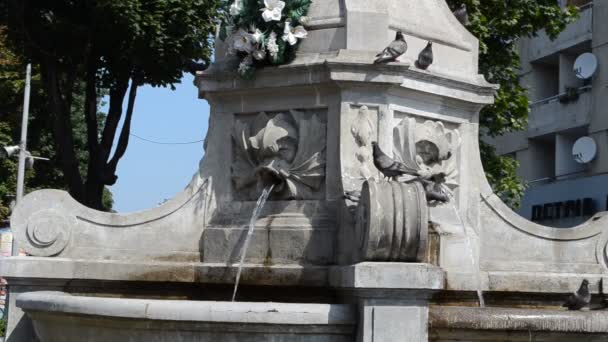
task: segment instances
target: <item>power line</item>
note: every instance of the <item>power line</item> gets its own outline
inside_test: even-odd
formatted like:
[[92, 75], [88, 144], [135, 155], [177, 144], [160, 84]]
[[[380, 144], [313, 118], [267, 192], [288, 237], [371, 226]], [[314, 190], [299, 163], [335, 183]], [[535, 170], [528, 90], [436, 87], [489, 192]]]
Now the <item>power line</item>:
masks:
[[137, 135], [133, 133], [130, 133], [130, 135], [143, 141], [145, 141], [151, 143], [162, 145], [184, 145], [200, 143], [204, 141], [204, 139], [194, 141], [182, 142], [163, 142], [145, 138]]

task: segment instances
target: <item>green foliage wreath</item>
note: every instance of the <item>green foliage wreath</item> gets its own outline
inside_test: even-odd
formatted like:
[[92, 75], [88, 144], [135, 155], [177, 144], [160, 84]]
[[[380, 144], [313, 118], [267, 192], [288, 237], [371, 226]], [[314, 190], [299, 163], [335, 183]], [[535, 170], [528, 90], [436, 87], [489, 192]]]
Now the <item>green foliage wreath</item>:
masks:
[[238, 71], [242, 78], [249, 79], [254, 76], [256, 68], [268, 65], [278, 65], [290, 62], [295, 56], [300, 40], [307, 37], [307, 32], [304, 27], [309, 21], [307, 14], [312, 0], [223, 0], [220, 16], [221, 20], [220, 34], [219, 38], [228, 44], [228, 53], [237, 55], [240, 60]]

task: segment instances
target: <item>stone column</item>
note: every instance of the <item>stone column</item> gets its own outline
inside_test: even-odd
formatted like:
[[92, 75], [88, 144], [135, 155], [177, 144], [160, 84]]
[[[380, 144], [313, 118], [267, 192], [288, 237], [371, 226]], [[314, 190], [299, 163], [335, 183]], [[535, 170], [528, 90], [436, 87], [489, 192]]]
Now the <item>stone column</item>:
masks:
[[339, 288], [347, 301], [357, 303], [359, 307], [358, 342], [367, 342], [380, 341], [384, 342], [421, 341], [428, 341], [428, 306], [429, 300], [433, 293], [444, 288], [444, 272], [439, 268], [430, 264], [364, 262], [356, 265], [337, 267], [331, 272], [330, 281], [332, 286]]

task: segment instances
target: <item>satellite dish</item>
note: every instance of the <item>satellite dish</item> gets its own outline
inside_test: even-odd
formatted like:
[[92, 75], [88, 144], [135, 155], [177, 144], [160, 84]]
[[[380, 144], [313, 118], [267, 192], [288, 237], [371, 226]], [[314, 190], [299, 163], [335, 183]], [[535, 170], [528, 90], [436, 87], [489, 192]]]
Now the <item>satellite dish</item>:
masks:
[[586, 164], [592, 161], [595, 157], [597, 153], [597, 146], [594, 140], [590, 137], [582, 137], [576, 141], [574, 145], [572, 150], [573, 158], [580, 164]]
[[598, 61], [595, 55], [591, 53], [582, 53], [576, 60], [574, 66], [574, 72], [577, 78], [585, 80], [591, 78], [597, 70], [598, 66]]

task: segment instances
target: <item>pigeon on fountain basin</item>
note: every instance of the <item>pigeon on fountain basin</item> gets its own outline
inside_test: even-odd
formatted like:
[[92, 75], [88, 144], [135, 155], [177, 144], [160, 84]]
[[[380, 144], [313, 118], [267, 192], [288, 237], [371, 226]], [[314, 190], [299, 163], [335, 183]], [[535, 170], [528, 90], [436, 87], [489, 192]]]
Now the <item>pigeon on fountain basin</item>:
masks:
[[579, 310], [589, 305], [591, 298], [591, 294], [588, 287], [590, 281], [584, 279], [581, 284], [578, 290], [571, 295], [568, 299], [562, 306], [568, 308], [568, 310]]
[[401, 31], [397, 31], [395, 40], [390, 43], [383, 51], [376, 55], [376, 59], [373, 64], [383, 64], [396, 61], [397, 59], [407, 51], [408, 44], [405, 40]]
[[372, 142], [373, 152], [373, 158], [375, 167], [387, 178], [392, 179], [402, 175], [407, 174], [418, 176], [416, 170], [410, 169], [404, 164], [400, 162], [396, 161], [384, 153], [380, 148], [376, 142]]
[[430, 40], [427, 45], [420, 53], [416, 62], [416, 67], [420, 69], [426, 70], [433, 62], [434, 58], [433, 54], [432, 45], [433, 44]]

